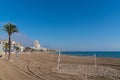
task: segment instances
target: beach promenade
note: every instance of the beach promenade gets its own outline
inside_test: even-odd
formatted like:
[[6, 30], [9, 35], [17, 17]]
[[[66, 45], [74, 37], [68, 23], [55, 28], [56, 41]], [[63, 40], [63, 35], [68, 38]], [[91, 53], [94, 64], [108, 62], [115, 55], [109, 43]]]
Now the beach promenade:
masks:
[[[97, 58], [97, 65], [100, 66], [104, 67], [108, 69], [108, 68], [112, 69], [113, 73], [113, 75], [107, 77], [103, 75], [104, 76], [92, 76], [88, 75], [86, 78], [86, 75], [80, 76], [82, 75], [76, 74], [68, 74], [66, 71], [68, 71], [73, 69], [74, 73], [76, 73], [75, 70], [79, 68], [83, 67], [89, 68], [90, 67], [85, 65], [94, 65], [94, 62], [88, 62], [90, 61], [82, 57], [69, 56], [63, 55], [62, 54], [61, 59], [62, 59], [60, 65], [61, 63], [61, 72], [59, 71], [54, 71], [57, 67], [57, 60], [58, 56], [57, 54], [53, 54], [50, 52], [38, 52], [36, 53], [22, 53], [17, 57], [14, 55], [11, 56], [11, 60], [9, 62], [5, 59], [0, 58], [0, 80], [120, 80], [120, 75], [118, 74], [120, 71], [120, 59], [117, 59]], [[107, 75], [109, 75], [108, 72]], [[67, 69], [66, 67], [67, 65]], [[83, 69], [85, 68], [81, 68]], [[76, 65], [78, 66], [75, 66]], [[65, 70], [65, 73], [64, 72]]]

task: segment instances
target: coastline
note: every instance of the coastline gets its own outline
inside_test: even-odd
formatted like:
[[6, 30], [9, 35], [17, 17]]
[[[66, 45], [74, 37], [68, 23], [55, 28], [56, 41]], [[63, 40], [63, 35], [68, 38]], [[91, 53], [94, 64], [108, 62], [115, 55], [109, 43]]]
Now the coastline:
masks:
[[120, 57], [120, 51], [61, 51], [61, 54], [66, 55], [70, 56], [68, 55], [73, 56], [78, 56], [87, 57], [96, 55], [97, 58], [111, 58], [115, 59], [113, 58], [117, 59], [115, 58], [119, 59]]

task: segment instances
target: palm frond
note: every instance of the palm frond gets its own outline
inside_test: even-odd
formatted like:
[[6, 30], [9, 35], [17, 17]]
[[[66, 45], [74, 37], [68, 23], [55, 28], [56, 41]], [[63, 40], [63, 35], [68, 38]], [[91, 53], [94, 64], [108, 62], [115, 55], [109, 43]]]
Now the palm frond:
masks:
[[2, 30], [6, 31], [8, 34], [8, 35], [12, 35], [13, 33], [18, 32], [17, 26], [13, 24], [9, 23], [4, 25]]

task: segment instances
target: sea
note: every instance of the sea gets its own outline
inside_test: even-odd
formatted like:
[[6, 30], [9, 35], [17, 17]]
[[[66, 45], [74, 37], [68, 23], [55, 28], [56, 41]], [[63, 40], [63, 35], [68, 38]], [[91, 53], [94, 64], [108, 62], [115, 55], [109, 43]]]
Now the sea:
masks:
[[60, 53], [66, 55], [79, 56], [91, 56], [96, 55], [96, 57], [109, 58], [120, 58], [120, 51], [63, 51]]

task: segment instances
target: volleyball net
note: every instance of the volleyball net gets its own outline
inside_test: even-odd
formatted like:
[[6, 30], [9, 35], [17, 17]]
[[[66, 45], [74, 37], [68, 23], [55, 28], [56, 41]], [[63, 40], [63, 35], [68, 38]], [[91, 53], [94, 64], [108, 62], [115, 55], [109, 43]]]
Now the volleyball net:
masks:
[[[96, 57], [96, 53], [91, 54], [93, 55], [87, 56], [70, 56], [66, 57], [69, 59], [64, 58], [67, 56], [65, 55], [60, 55], [63, 53], [60, 51], [58, 51], [57, 65], [57, 67], [58, 71], [62, 65], [65, 64], [77, 64], [75, 65], [79, 64], [78, 65], [82, 64], [86, 65], [84, 64], [90, 65], [94, 65], [96, 68], [97, 64]], [[83, 52], [83, 54], [84, 54], [84, 53]], [[71, 58], [71, 59], [70, 60], [70, 58]]]

